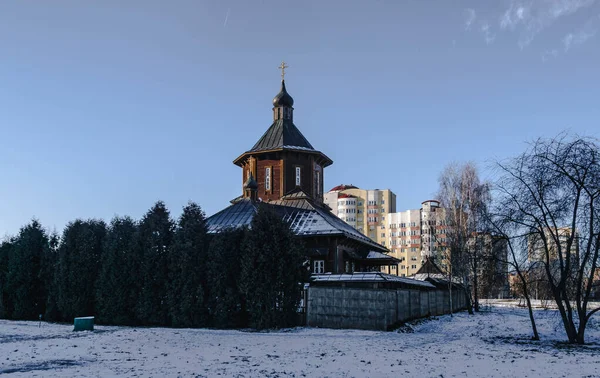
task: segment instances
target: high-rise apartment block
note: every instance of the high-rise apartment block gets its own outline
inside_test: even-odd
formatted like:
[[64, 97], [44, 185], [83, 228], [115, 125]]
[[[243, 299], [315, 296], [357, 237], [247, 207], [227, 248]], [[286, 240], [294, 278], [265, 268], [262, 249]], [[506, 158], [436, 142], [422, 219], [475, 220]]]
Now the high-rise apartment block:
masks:
[[[388, 273], [403, 276], [409, 276], [415, 274], [420, 267], [426, 257], [441, 256], [441, 252], [446, 248], [446, 226], [445, 211], [436, 200], [423, 201], [421, 209], [408, 210], [401, 212], [396, 212], [396, 196], [391, 190], [364, 190], [351, 185], [338, 185], [324, 195], [324, 202], [331, 208], [333, 213], [365, 235], [390, 250], [389, 254], [402, 262], [395, 266], [391, 266]], [[444, 264], [443, 259], [438, 259], [443, 268]]]
[[385, 240], [380, 235], [380, 231], [381, 227], [386, 225], [386, 220], [387, 214], [392, 213], [396, 211], [396, 195], [389, 189], [381, 190], [377, 189], [371, 190], [360, 189], [352, 185], [340, 185], [335, 187], [324, 195], [324, 202], [331, 208], [333, 213], [365, 235], [380, 244], [385, 245]]
[[443, 269], [444, 267], [443, 252], [446, 247], [446, 216], [445, 209], [441, 208], [439, 202], [435, 200], [423, 201], [422, 208], [387, 214], [385, 229], [381, 229], [381, 235], [386, 239], [383, 245], [390, 249], [390, 255], [401, 260], [394, 272], [393, 266], [390, 273], [402, 276], [410, 276], [416, 273], [426, 258], [437, 257]]

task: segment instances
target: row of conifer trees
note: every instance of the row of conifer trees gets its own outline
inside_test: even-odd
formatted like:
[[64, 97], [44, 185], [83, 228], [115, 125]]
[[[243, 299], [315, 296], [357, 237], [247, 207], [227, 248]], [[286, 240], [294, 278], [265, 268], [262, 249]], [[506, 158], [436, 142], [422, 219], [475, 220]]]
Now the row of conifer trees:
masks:
[[289, 226], [267, 207], [260, 206], [249, 228], [228, 230], [215, 235], [208, 234], [204, 212], [196, 203], [188, 203], [177, 222], [173, 221], [164, 203], [159, 201], [138, 222], [129, 217], [115, 217], [108, 225], [100, 220], [77, 220], [68, 224], [61, 235], [47, 233], [36, 219], [20, 229], [19, 234], [0, 243], [0, 318], [37, 320], [40, 314], [48, 321], [72, 321], [74, 317], [94, 315], [100, 324], [188, 327], [240, 327], [271, 328], [295, 325], [302, 284], [308, 278], [303, 264], [305, 253]]

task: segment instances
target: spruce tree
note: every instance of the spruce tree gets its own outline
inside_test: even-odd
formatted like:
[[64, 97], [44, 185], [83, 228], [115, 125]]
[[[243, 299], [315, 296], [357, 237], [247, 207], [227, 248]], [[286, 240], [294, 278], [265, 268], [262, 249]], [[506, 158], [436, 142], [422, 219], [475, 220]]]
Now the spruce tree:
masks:
[[10, 249], [8, 264], [7, 285], [11, 307], [11, 319], [26, 319], [31, 320], [38, 319], [39, 314], [44, 314], [47, 298], [47, 284], [44, 280], [42, 263], [45, 255], [48, 251], [49, 245], [48, 236], [37, 220], [33, 220], [30, 224], [21, 228]]
[[68, 224], [64, 230], [59, 250], [59, 259], [56, 279], [58, 292], [57, 297], [57, 305], [63, 319], [70, 322], [74, 317], [95, 315], [95, 286], [100, 264], [103, 243], [106, 233], [106, 224], [99, 220], [77, 220]]
[[136, 305], [136, 314], [138, 321], [145, 325], [168, 325], [167, 283], [168, 279], [168, 254], [173, 238], [174, 225], [168, 210], [163, 202], [159, 201], [148, 211], [141, 221], [136, 239], [138, 252], [136, 254], [139, 261], [139, 275], [137, 279], [139, 287], [139, 295]]
[[168, 306], [170, 325], [177, 327], [199, 327], [206, 326], [207, 320], [207, 310], [205, 304], [206, 272], [206, 265], [208, 245], [205, 214], [197, 203], [189, 202], [179, 219], [169, 257]]
[[53, 231], [49, 239], [49, 244], [48, 253], [45, 254], [43, 261], [43, 274], [45, 285], [48, 291], [44, 319], [48, 321], [57, 321], [61, 319], [61, 316], [58, 307], [57, 300], [58, 296], [57, 275], [59, 256], [58, 248], [59, 248], [60, 237], [56, 231]]
[[8, 274], [9, 268], [9, 256], [10, 256], [13, 243], [13, 239], [8, 239], [0, 243], [0, 318], [8, 319], [12, 307], [9, 298], [9, 291], [7, 285]]
[[242, 244], [247, 229], [243, 228], [223, 231], [213, 236], [208, 251], [207, 273], [208, 287], [208, 303], [210, 310], [211, 325], [219, 328], [247, 327], [247, 319], [244, 299], [240, 291], [240, 279]]
[[257, 329], [289, 327], [295, 325], [297, 320], [297, 310], [300, 302], [302, 290], [302, 283], [306, 281], [306, 269], [302, 268], [306, 254], [302, 244], [290, 229], [288, 225], [267, 205], [262, 204], [259, 208], [251, 223], [249, 232], [244, 240], [242, 260], [241, 291], [246, 296], [248, 310], [250, 317], [250, 324]]
[[103, 247], [101, 265], [96, 286], [96, 301], [98, 321], [105, 324], [130, 325], [135, 324], [135, 314], [134, 310], [137, 297], [135, 255], [135, 238], [137, 231], [137, 224], [131, 217], [116, 217], [111, 221]]

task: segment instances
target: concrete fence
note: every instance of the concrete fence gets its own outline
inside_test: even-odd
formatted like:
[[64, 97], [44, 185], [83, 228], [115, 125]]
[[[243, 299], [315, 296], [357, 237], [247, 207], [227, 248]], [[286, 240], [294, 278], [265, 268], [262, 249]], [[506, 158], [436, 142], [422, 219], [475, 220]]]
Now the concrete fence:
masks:
[[[325, 286], [322, 282], [312, 282], [308, 289], [306, 313], [307, 326], [330, 328], [347, 328], [381, 330], [386, 330], [405, 321], [418, 318], [449, 313], [450, 306], [448, 285], [436, 285], [425, 282], [405, 279], [401, 282], [392, 283], [388, 281], [340, 280], [333, 282], [329, 280]], [[460, 285], [454, 285], [452, 294], [453, 298], [453, 311], [464, 309], [466, 304], [465, 293]]]

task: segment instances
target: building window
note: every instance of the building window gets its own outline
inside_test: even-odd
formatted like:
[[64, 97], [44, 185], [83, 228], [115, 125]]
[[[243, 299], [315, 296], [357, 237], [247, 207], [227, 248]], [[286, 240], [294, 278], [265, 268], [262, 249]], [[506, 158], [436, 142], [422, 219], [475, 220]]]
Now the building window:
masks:
[[301, 184], [301, 167], [296, 167], [295, 170], [295, 184], [296, 186], [300, 186]]
[[382, 199], [381, 202], [382, 206], [383, 205], [385, 204], [385, 200]]
[[265, 189], [266, 191], [270, 191], [271, 189], [271, 167], [266, 167], [265, 170]]
[[317, 274], [321, 274], [324, 273], [324, 260], [315, 260], [313, 264], [313, 273]]
[[411, 269], [416, 269], [417, 267], [417, 265], [411, 265]]
[[385, 237], [385, 233], [381, 233], [381, 237]]
[[320, 193], [320, 173], [319, 171], [315, 171], [315, 192], [318, 196]]

